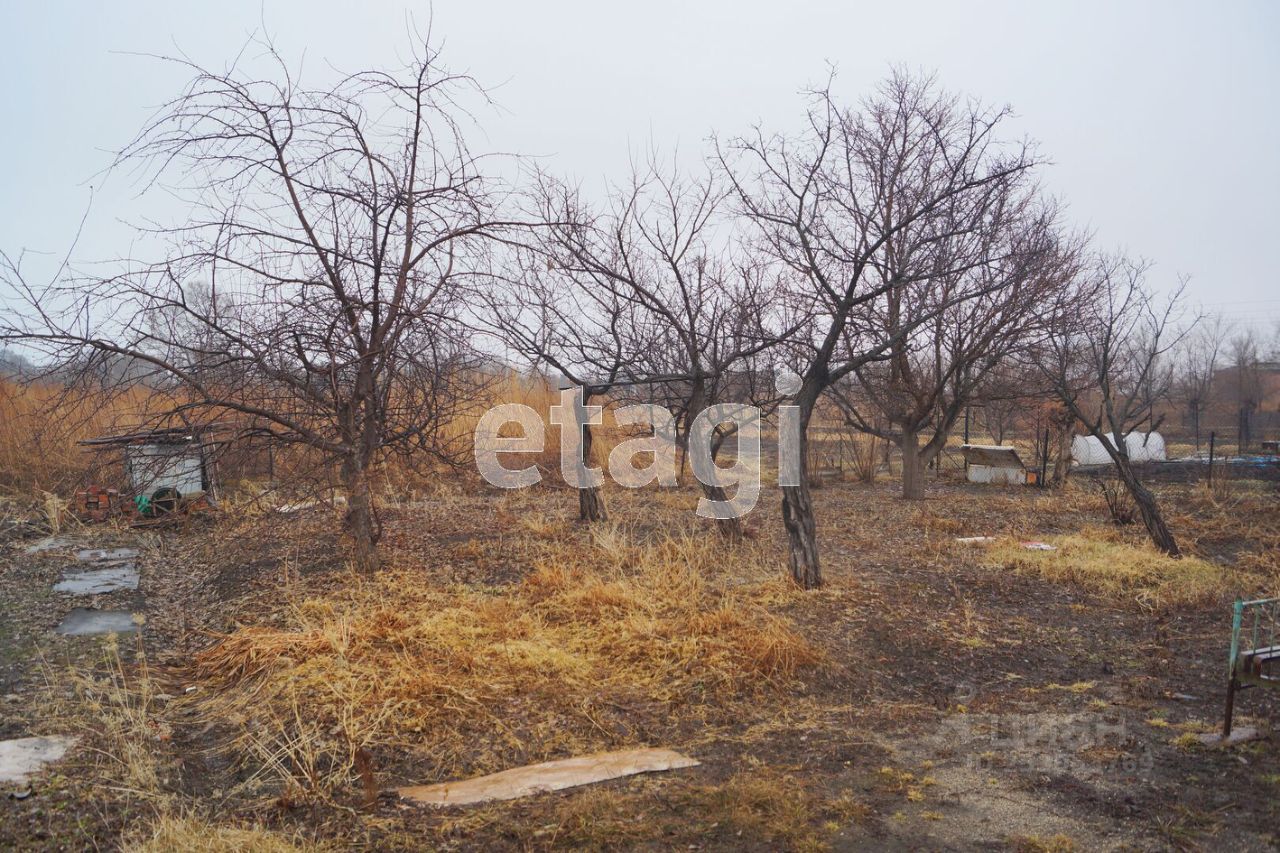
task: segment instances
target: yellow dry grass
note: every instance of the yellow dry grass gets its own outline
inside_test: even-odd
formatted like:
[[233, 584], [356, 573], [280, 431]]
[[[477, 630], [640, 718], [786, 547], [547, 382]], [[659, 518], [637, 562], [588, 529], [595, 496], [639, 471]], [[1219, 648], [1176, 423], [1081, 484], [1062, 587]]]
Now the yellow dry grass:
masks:
[[1070, 582], [1115, 599], [1133, 601], [1145, 609], [1156, 610], [1180, 605], [1195, 604], [1238, 593], [1253, 581], [1249, 576], [1194, 556], [1170, 557], [1145, 544], [1137, 545], [1119, 540], [1107, 530], [1087, 528], [1079, 533], [1048, 538], [1048, 542], [1057, 547], [1054, 551], [1028, 550], [1017, 541], [1005, 540], [994, 544], [987, 553], [988, 562], [996, 567], [1035, 574], [1055, 582]]
[[736, 775], [710, 793], [707, 810], [718, 815], [727, 826], [741, 836], [784, 843], [791, 849], [822, 849], [811, 827], [816, 815], [818, 803], [802, 782], [792, 777], [757, 771]]
[[[318, 764], [312, 755], [323, 744], [337, 778], [349, 773], [358, 749], [384, 743], [411, 744], [444, 775], [500, 769], [513, 755], [537, 758], [629, 742], [600, 723], [601, 707], [619, 703], [714, 704], [784, 686], [821, 657], [815, 648], [765, 605], [780, 594], [778, 581], [734, 586], [723, 561], [765, 559], [745, 546], [733, 552], [713, 537], [665, 534], [645, 541], [621, 528], [606, 528], [585, 541], [536, 541], [532, 571], [520, 582], [503, 588], [441, 587], [424, 582], [416, 568], [393, 567], [333, 597], [307, 599], [295, 605], [289, 629], [246, 626], [197, 657], [198, 672], [221, 686], [209, 701], [221, 704], [220, 713], [247, 719], [274, 714], [279, 733], [257, 751], [264, 755], [305, 752], [307, 767]], [[324, 788], [324, 780], [295, 778], [303, 792]]]
[[37, 494], [43, 491], [67, 493], [77, 486], [92, 466], [102, 462], [75, 444], [82, 439], [118, 430], [123, 431], [144, 421], [153, 408], [152, 391], [140, 388], [107, 399], [95, 398], [53, 387], [0, 380], [0, 492]]
[[123, 848], [131, 853], [230, 853], [296, 853], [325, 849], [314, 845], [296, 843], [277, 833], [255, 827], [237, 827], [210, 823], [193, 816], [163, 815], [149, 825], [150, 835]]
[[[76, 442], [89, 437], [162, 425], [175, 404], [174, 397], [140, 385], [109, 392], [87, 393], [80, 389], [0, 379], [0, 494], [42, 497], [42, 493], [68, 494], [91, 480], [116, 486], [122, 478], [117, 456], [88, 452]], [[441, 440], [464, 457], [473, 445], [475, 427], [486, 409], [503, 402], [531, 406], [544, 422], [544, 450], [524, 456], [524, 463], [534, 462], [548, 473], [558, 472], [560, 461], [559, 427], [549, 424], [550, 407], [560, 404], [560, 392], [541, 377], [512, 371], [494, 378], [482, 391], [482, 396], [457, 410], [442, 427]], [[292, 484], [309, 493], [331, 484], [332, 460], [308, 446], [299, 444], [275, 446], [272, 469], [276, 481]], [[381, 460], [373, 477], [387, 496], [427, 493], [438, 479], [440, 465], [425, 453], [412, 459], [393, 457]], [[634, 427], [618, 427], [607, 413], [603, 425], [594, 428], [594, 462], [600, 465], [617, 443], [634, 433]], [[232, 424], [237, 416], [222, 411], [216, 420]], [[518, 435], [518, 428], [510, 424], [501, 434]], [[610, 407], [609, 401], [596, 398], [591, 403]], [[244, 483], [247, 492], [257, 491], [253, 483]], [[265, 470], [247, 476], [266, 476]]]
[[40, 705], [50, 724], [79, 738], [80, 775], [98, 782], [110, 795], [145, 804], [160, 813], [168, 808], [172, 796], [166, 785], [171, 769], [160, 745], [171, 738], [171, 728], [157, 717], [157, 690], [141, 640], [135, 635], [136, 649], [121, 649], [121, 637], [110, 633], [103, 641], [97, 658], [86, 658], [62, 668], [43, 660], [45, 692]]

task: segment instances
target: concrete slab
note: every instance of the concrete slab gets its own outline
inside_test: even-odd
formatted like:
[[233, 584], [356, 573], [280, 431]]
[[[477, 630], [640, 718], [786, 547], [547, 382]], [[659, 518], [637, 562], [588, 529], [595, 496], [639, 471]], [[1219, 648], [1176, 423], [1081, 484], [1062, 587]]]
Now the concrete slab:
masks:
[[21, 784], [26, 782], [30, 776], [40, 772], [48, 763], [61, 759], [76, 741], [75, 737], [58, 735], [45, 737], [31, 737], [0, 741], [0, 783], [11, 784]]
[[75, 608], [68, 614], [57, 628], [56, 633], [69, 636], [82, 636], [112, 633], [128, 633], [136, 631], [138, 626], [134, 621], [133, 614], [127, 611], [102, 611], [92, 608]]
[[113, 549], [85, 549], [77, 552], [76, 559], [81, 562], [108, 562], [133, 560], [137, 558], [139, 553], [137, 549], [131, 548], [115, 548]]
[[25, 553], [30, 554], [37, 554], [71, 547], [74, 543], [69, 538], [57, 536], [42, 539], [25, 547]]
[[1224, 740], [1220, 733], [1208, 733], [1196, 735], [1200, 742], [1207, 746], [1231, 746], [1257, 739], [1261, 735], [1257, 727], [1240, 725], [1233, 727], [1231, 735]]
[[100, 569], [84, 571], [65, 571], [62, 580], [53, 587], [54, 591], [77, 595], [93, 595], [104, 594], [122, 590], [137, 590], [139, 583], [139, 574], [135, 564], [127, 563]]

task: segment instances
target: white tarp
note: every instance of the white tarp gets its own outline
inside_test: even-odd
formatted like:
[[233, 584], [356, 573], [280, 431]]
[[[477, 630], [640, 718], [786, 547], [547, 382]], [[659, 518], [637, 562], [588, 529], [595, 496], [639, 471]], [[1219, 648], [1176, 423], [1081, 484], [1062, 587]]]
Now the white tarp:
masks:
[[[1146, 433], [1132, 432], [1125, 436], [1125, 443], [1130, 461], [1135, 462], [1166, 461], [1166, 452], [1164, 438], [1157, 432]], [[1073, 438], [1071, 453], [1073, 460], [1080, 465], [1097, 465], [1111, 463], [1111, 458], [1101, 441], [1094, 436], [1078, 436]], [[1115, 435], [1108, 437], [1109, 445], [1116, 447]]]

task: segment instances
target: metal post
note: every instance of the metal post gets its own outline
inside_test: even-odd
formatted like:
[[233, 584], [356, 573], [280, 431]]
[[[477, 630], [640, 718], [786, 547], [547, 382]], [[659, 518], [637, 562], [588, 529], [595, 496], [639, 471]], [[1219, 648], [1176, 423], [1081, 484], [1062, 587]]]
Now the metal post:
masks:
[[1239, 650], [1239, 637], [1242, 625], [1243, 603], [1238, 598], [1233, 607], [1232, 635], [1229, 658], [1227, 697], [1224, 718], [1223, 740], [1228, 739], [1231, 732], [1233, 717], [1234, 696], [1237, 688], [1236, 663]]
[[1208, 483], [1212, 488], [1213, 476], [1213, 471], [1215, 452], [1216, 431], [1211, 431], [1209, 438], [1209, 456]]
[[1046, 427], [1044, 433], [1044, 441], [1042, 451], [1042, 458], [1040, 475], [1038, 485], [1041, 489], [1045, 487], [1047, 476], [1047, 470], [1049, 455], [1050, 429]]

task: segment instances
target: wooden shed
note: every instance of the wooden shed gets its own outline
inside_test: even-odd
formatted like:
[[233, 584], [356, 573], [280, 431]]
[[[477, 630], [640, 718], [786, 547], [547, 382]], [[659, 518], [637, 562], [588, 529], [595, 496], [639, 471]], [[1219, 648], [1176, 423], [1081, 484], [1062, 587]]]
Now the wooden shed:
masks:
[[83, 446], [98, 450], [120, 450], [127, 486], [122, 490], [140, 498], [139, 509], [152, 504], [169, 509], [199, 498], [214, 498], [216, 493], [215, 458], [216, 445], [212, 437], [220, 426], [212, 425], [166, 428], [98, 437], [78, 442]]
[[1007, 446], [975, 445], [965, 444], [960, 448], [967, 467], [967, 480], [976, 483], [1019, 485], [1034, 482], [1035, 475], [1029, 472], [1019, 456], [1015, 448]]

